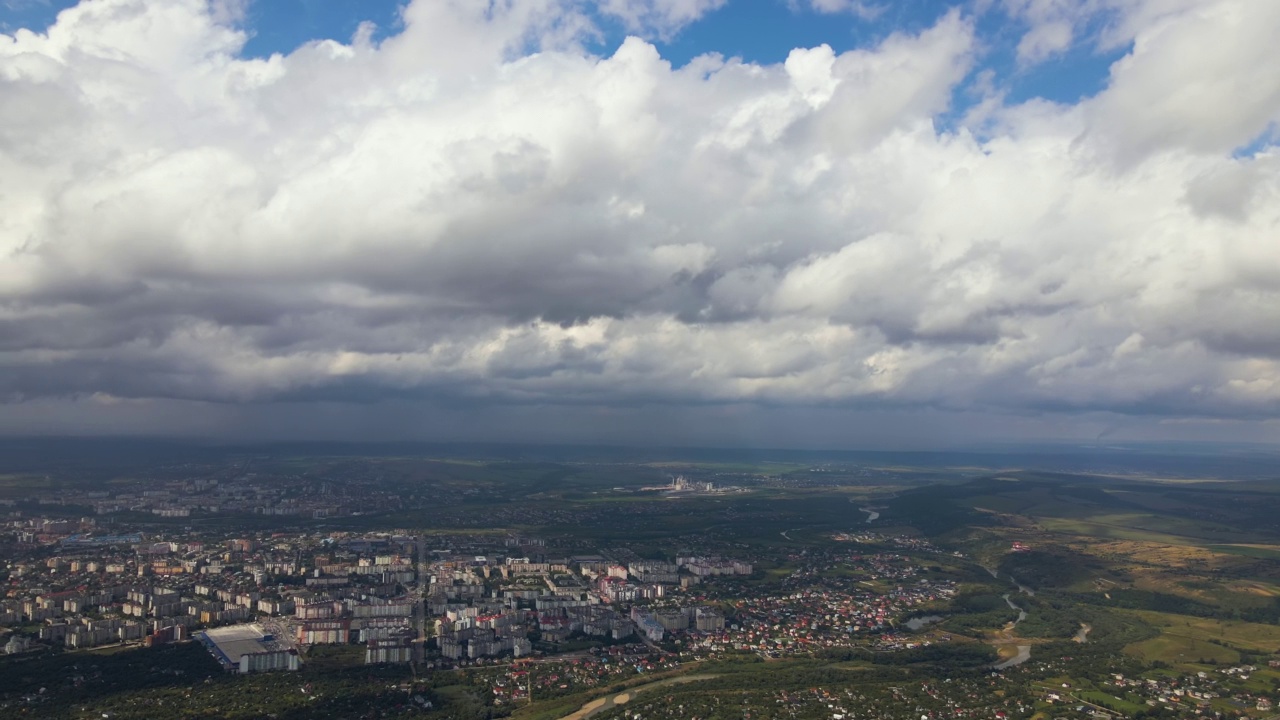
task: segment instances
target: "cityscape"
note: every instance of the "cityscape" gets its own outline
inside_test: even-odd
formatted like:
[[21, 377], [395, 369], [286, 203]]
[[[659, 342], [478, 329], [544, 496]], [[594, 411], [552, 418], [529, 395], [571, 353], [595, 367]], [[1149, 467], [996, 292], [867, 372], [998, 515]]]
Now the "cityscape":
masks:
[[[777, 718], [1038, 717], [1268, 717], [1280, 686], [1280, 606], [1261, 591], [1277, 580], [1266, 537], [1280, 536], [1270, 491], [1258, 496], [1249, 477], [1191, 485], [1146, 479], [1136, 467], [1100, 491], [1091, 476], [876, 464], [874, 454], [806, 464], [679, 462], [684, 472], [657, 484], [669, 462], [564, 462], [365, 455], [302, 457], [263, 448], [250, 457], [228, 448], [220, 460], [154, 465], [139, 461], [104, 471], [90, 461], [8, 476], [3, 531], [5, 594], [0, 601], [0, 643], [7, 682], [0, 682], [0, 708], [32, 717], [147, 717], [153, 702], [171, 702], [176, 716], [199, 716], [229, 692], [241, 699], [231, 717], [304, 712], [314, 702], [340, 716], [681, 718], [746, 715]], [[1108, 537], [1103, 501], [1131, 509], [1150, 498], [1150, 515], [1129, 515], [1133, 536]], [[160, 663], [114, 691], [95, 663]], [[1088, 507], [1102, 525], [1063, 526]], [[1248, 516], [1248, 535], [1232, 535], [1231, 522]], [[61, 668], [54, 677], [23, 674], [30, 667]], [[306, 692], [279, 694], [296, 674]], [[1265, 455], [1249, 471], [1266, 473]], [[258, 687], [247, 701], [235, 689]]]

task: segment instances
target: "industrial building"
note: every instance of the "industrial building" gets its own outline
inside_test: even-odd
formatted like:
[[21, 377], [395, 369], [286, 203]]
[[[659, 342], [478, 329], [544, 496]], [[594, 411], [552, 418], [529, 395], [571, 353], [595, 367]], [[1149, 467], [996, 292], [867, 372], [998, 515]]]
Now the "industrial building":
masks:
[[265, 634], [259, 624], [242, 624], [208, 630], [195, 634], [196, 639], [200, 641], [227, 671], [245, 674], [273, 670], [298, 670], [301, 664], [296, 650], [283, 646], [273, 636]]

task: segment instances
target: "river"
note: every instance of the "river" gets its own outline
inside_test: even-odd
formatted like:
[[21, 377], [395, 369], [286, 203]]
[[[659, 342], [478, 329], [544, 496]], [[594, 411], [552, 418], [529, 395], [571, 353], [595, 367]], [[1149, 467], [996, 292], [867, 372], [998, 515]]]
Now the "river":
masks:
[[858, 508], [862, 512], [867, 513], [866, 523], [869, 524], [871, 523], [880, 517], [880, 513], [875, 510], [867, 508]]
[[[1021, 664], [1030, 659], [1031, 651], [1031, 644], [1019, 644], [1017, 647], [1018, 653], [1011, 658], [997, 663], [993, 665], [993, 669], [1000, 670]], [[1018, 618], [1007, 629], [1010, 635], [1019, 623], [1026, 619], [1027, 615], [1026, 611], [1022, 608], [1013, 603], [1009, 594], [1005, 594], [1003, 598], [1010, 608], [1018, 611]]]
[[1013, 582], [1020, 592], [1027, 595], [1031, 597], [1035, 597], [1035, 591], [1026, 586], [1022, 585], [1016, 578], [1009, 576], [1009, 579]]
[[1022, 621], [1026, 619], [1027, 615], [1026, 611], [1012, 602], [1009, 594], [1005, 594], [1003, 598], [1011, 609], [1017, 610], [1019, 613], [1018, 619], [1013, 624], [1014, 627]]
[[[1017, 587], [1018, 591], [1029, 596], [1034, 597], [1036, 592], [1032, 589], [1022, 584], [1015, 578], [1008, 575], [1008, 579]], [[983, 566], [983, 569], [987, 571], [994, 579], [999, 579], [1000, 576], [998, 571], [994, 568]]]
[[1010, 667], [1022, 664], [1030, 659], [1031, 649], [1030, 645], [1017, 645], [1018, 654], [1009, 659], [993, 665], [993, 669], [1000, 670]]

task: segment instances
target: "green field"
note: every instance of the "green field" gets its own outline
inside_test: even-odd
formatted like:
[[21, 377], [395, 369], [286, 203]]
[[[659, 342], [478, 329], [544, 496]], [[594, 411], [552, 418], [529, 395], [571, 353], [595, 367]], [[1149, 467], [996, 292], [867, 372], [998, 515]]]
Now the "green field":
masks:
[[1206, 548], [1215, 552], [1254, 558], [1273, 560], [1280, 560], [1280, 547], [1274, 546], [1246, 545], [1234, 545], [1219, 544], [1205, 546]]
[[1203, 545], [1207, 542], [1233, 541], [1244, 542], [1257, 539], [1255, 535], [1212, 524], [1198, 523], [1181, 518], [1139, 514], [1098, 514], [1085, 519], [1073, 518], [1037, 517], [1040, 524], [1048, 530], [1091, 537], [1133, 540], [1178, 545]]
[[1131, 715], [1146, 709], [1145, 705], [1135, 703], [1126, 699], [1119, 698], [1100, 691], [1081, 691], [1076, 695], [1083, 700]]
[[1201, 640], [1172, 634], [1163, 634], [1159, 637], [1126, 646], [1125, 652], [1146, 662], [1160, 661], [1173, 665], [1216, 663], [1237, 663], [1240, 658], [1239, 652]]
[[1201, 642], [1224, 643], [1231, 647], [1255, 652], [1280, 653], [1280, 627], [1273, 625], [1221, 620], [1149, 611], [1128, 611], [1142, 620], [1159, 629], [1164, 637], [1178, 637]]
[[1137, 618], [1157, 628], [1161, 633], [1158, 637], [1125, 646], [1125, 653], [1148, 662], [1160, 661], [1172, 665], [1229, 664], [1241, 661], [1241, 650], [1256, 653], [1280, 653], [1280, 627], [1265, 624], [1228, 621], [1149, 611], [1126, 611]]

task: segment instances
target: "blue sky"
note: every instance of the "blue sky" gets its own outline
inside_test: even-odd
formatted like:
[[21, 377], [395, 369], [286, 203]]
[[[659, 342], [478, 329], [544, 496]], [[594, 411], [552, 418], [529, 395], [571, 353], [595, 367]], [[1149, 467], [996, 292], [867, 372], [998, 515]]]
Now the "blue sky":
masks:
[[[819, 12], [799, 0], [732, 0], [667, 38], [650, 37], [665, 58], [677, 66], [710, 51], [759, 63], [783, 62], [792, 49], [829, 45], [837, 52], [873, 45], [893, 32], [913, 33], [933, 25], [939, 17], [957, 7], [975, 21], [982, 47], [975, 74], [991, 69], [1010, 103], [1038, 97], [1071, 104], [1104, 88], [1110, 65], [1127, 51], [1127, 47], [1100, 51], [1088, 39], [1097, 28], [1097, 20], [1070, 49], [1045, 61], [1020, 67], [1016, 59], [1016, 45], [1027, 30], [1026, 23], [1003, 12], [998, 3], [951, 3], [940, 0], [899, 0], [874, 4], [874, 17]], [[404, 0], [249, 0], [244, 26], [252, 35], [243, 52], [249, 57], [288, 52], [316, 38], [349, 41], [362, 21], [376, 24], [378, 38], [399, 32], [399, 12]], [[41, 31], [52, 23], [60, 10], [76, 4], [75, 0], [0, 0], [0, 30], [10, 33], [20, 27]], [[609, 55], [627, 35], [626, 29], [611, 18], [596, 18], [605, 36], [593, 50], [603, 55]], [[964, 86], [957, 92], [955, 114], [963, 113], [967, 93]]]

